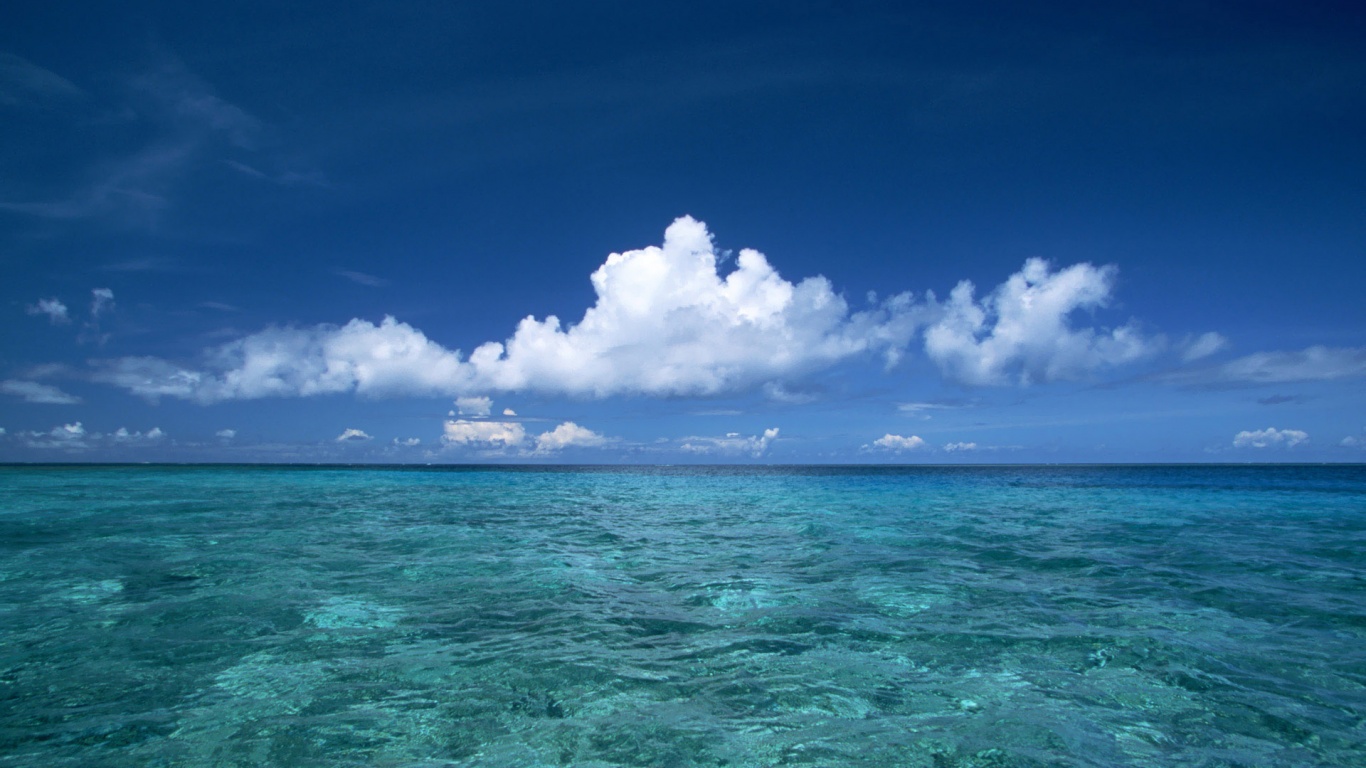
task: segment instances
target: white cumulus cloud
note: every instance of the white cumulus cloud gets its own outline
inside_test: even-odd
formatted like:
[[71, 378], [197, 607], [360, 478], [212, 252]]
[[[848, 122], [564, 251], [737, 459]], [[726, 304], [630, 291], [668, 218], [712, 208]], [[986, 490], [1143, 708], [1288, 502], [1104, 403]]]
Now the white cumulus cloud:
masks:
[[872, 442], [872, 447], [880, 449], [895, 451], [913, 450], [925, 446], [925, 442], [920, 436], [901, 436], [888, 433]]
[[405, 439], [394, 438], [392, 442], [395, 446], [406, 447], [411, 447], [419, 445], [421, 442], [420, 438], [413, 437]]
[[[978, 302], [971, 282], [961, 282], [944, 302], [903, 292], [858, 312], [820, 275], [793, 282], [782, 277], [759, 250], [741, 249], [729, 269], [705, 225], [685, 215], [667, 227], [662, 245], [610, 254], [590, 277], [597, 298], [575, 323], [527, 315], [506, 340], [481, 343], [468, 354], [448, 348], [396, 318], [303, 328], [270, 328], [209, 350], [193, 365], [151, 357], [132, 357], [96, 362], [96, 378], [150, 399], [173, 396], [203, 403], [267, 397], [297, 397], [352, 392], [366, 396], [455, 396], [472, 403], [459, 409], [462, 417], [488, 416], [472, 404], [488, 400], [484, 393], [527, 391], [597, 397], [625, 394], [680, 396], [760, 389], [781, 402], [803, 402], [811, 397], [783, 384], [855, 356], [880, 355], [889, 366], [895, 364], [923, 329], [925, 352], [949, 377], [965, 383], [997, 385], [1074, 378], [1144, 357], [1161, 346], [1129, 325], [1110, 330], [1076, 324], [1077, 311], [1104, 308], [1110, 301], [1116, 268], [1079, 264], [1058, 271], [1036, 258]], [[1216, 342], [1208, 333], [1196, 346], [1208, 347]]]
[[1305, 431], [1290, 429], [1280, 430], [1273, 428], [1268, 428], [1263, 430], [1251, 431], [1241, 431], [1233, 438], [1233, 446], [1240, 448], [1292, 447], [1308, 441], [1309, 436]]
[[518, 414], [511, 408], [506, 408], [502, 410], [502, 415], [509, 417], [514, 417]]
[[545, 453], [557, 451], [571, 447], [595, 447], [600, 446], [607, 442], [606, 438], [600, 434], [571, 422], [563, 422], [553, 430], [543, 433], [536, 438], [535, 453]]
[[514, 422], [480, 421], [460, 420], [447, 420], [443, 427], [442, 442], [448, 445], [496, 447], [503, 448], [520, 446], [526, 439], [525, 430], [521, 424]]
[[334, 440], [337, 442], [359, 442], [371, 440], [372, 437], [360, 429], [347, 428]]
[[34, 305], [29, 306], [26, 311], [31, 315], [46, 315], [52, 324], [63, 324], [71, 322], [67, 306], [55, 297], [49, 299], [41, 299]]
[[146, 432], [141, 432], [129, 431], [126, 427], [121, 427], [109, 436], [112, 441], [125, 444], [132, 443], [138, 443], [155, 442], [164, 438], [165, 434], [160, 428], [154, 427]]
[[479, 418], [486, 417], [490, 414], [492, 405], [491, 399], [487, 397], [477, 396], [467, 396], [457, 398], [455, 402], [459, 415]]
[[974, 442], [953, 442], [945, 445], [944, 450], [948, 452], [969, 451], [974, 451], [978, 449], [978, 445]]
[[81, 402], [81, 398], [67, 393], [54, 386], [31, 381], [17, 380], [0, 381], [0, 392], [22, 398], [26, 402], [38, 404], [75, 404]]
[[1046, 261], [1035, 258], [979, 302], [974, 297], [975, 286], [969, 281], [959, 282], [943, 305], [944, 315], [925, 331], [925, 351], [949, 377], [971, 385], [995, 385], [1077, 378], [1103, 368], [1133, 361], [1156, 351], [1156, 342], [1144, 338], [1131, 324], [1111, 330], [1073, 327], [1070, 318], [1076, 310], [1104, 308], [1109, 302], [1117, 269], [1082, 263], [1054, 272]]
[[224, 439], [232, 439], [237, 435], [236, 430], [232, 429], [222, 429], [215, 433], [217, 437]]

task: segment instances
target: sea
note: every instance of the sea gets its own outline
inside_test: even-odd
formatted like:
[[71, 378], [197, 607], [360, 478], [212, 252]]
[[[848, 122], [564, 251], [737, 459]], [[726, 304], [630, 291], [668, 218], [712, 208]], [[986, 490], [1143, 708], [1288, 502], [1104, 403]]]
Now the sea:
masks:
[[1366, 466], [631, 467], [0, 466], [0, 766], [1040, 766], [1366, 766]]

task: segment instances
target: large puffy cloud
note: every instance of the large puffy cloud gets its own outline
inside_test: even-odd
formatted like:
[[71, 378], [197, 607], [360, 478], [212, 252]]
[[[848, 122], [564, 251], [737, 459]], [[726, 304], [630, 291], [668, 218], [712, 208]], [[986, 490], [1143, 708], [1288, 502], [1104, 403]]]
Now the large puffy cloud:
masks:
[[102, 363], [95, 377], [148, 398], [177, 397], [207, 403], [233, 399], [249, 399], [274, 396], [304, 396], [350, 392], [376, 396], [397, 395], [440, 395], [466, 389], [471, 372], [457, 354], [428, 339], [421, 331], [387, 316], [379, 325], [357, 319], [341, 327], [322, 325], [307, 329], [269, 329], [219, 347], [208, 354], [205, 371], [182, 367], [155, 357], [128, 357]]
[[469, 359], [480, 380], [499, 390], [544, 389], [573, 394], [602, 396], [626, 392], [660, 395], [707, 394], [794, 375], [870, 349], [894, 349], [905, 345], [917, 324], [909, 297], [898, 297], [875, 310], [851, 315], [847, 304], [823, 277], [809, 278], [794, 284], [783, 279], [757, 250], [741, 249], [735, 269], [722, 278], [710, 234], [702, 223], [684, 216], [667, 228], [663, 246], [612, 254], [591, 277], [598, 299], [578, 323], [565, 329], [557, 317], [525, 318], [507, 343], [489, 342], [474, 350]]
[[1233, 443], [1234, 447], [1243, 448], [1292, 447], [1308, 441], [1309, 435], [1304, 431], [1292, 429], [1279, 430], [1274, 428], [1268, 428], [1263, 430], [1239, 432], [1234, 438]]
[[1071, 326], [1073, 311], [1106, 306], [1111, 292], [1115, 269], [1082, 264], [1056, 272], [1037, 258], [978, 303], [971, 283], [961, 283], [944, 303], [903, 293], [855, 313], [823, 276], [791, 282], [780, 276], [758, 250], [740, 250], [733, 269], [724, 274], [710, 234], [703, 223], [684, 216], [668, 227], [662, 245], [612, 254], [591, 276], [597, 299], [577, 323], [565, 325], [556, 316], [523, 318], [509, 339], [481, 344], [466, 357], [389, 316], [377, 325], [357, 318], [344, 325], [268, 329], [209, 351], [199, 365], [185, 366], [147, 356], [98, 362], [97, 378], [148, 398], [177, 397], [207, 403], [225, 400], [354, 392], [370, 396], [422, 395], [479, 396], [489, 392], [527, 391], [599, 397], [621, 394], [704, 395], [763, 386], [770, 393], [786, 393], [781, 383], [854, 356], [879, 354], [892, 366], [926, 325], [925, 351], [949, 376], [973, 385], [1071, 378], [1142, 357], [1157, 346], [1129, 326], [1107, 331]]
[[1075, 378], [1105, 367], [1133, 361], [1155, 351], [1155, 343], [1144, 338], [1131, 324], [1111, 330], [1072, 327], [1069, 319], [1076, 310], [1103, 308], [1109, 302], [1117, 269], [1081, 263], [1054, 273], [1046, 261], [1035, 258], [979, 302], [974, 297], [975, 288], [969, 280], [958, 283], [943, 306], [944, 315], [925, 331], [925, 350], [947, 375], [970, 385], [1000, 385], [1015, 379], [1021, 383]]

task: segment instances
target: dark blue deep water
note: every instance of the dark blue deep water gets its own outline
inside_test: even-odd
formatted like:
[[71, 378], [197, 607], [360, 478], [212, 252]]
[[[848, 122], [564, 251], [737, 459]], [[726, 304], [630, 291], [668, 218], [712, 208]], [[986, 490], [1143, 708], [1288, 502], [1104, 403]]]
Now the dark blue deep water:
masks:
[[0, 766], [358, 765], [403, 766], [1366, 766], [1366, 469], [1360, 466], [871, 468], [345, 468], [119, 467], [0, 467]]

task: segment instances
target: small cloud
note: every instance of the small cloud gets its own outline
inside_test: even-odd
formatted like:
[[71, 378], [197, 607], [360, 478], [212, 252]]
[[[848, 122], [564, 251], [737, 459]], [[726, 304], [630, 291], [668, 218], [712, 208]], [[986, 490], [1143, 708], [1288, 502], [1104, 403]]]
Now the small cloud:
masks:
[[792, 392], [776, 382], [771, 382], [764, 385], [762, 389], [766, 398], [774, 402], [795, 405], [811, 403], [817, 399], [815, 394], [807, 392]]
[[32, 431], [28, 433], [29, 438], [28, 445], [35, 448], [80, 450], [88, 447], [86, 442], [87, 432], [80, 421], [58, 426], [47, 432]]
[[474, 445], [505, 448], [521, 445], [526, 439], [525, 431], [521, 424], [513, 422], [452, 420], [445, 422], [443, 429], [442, 442], [447, 445], [467, 446]]
[[419, 445], [421, 441], [419, 438], [413, 437], [405, 439], [394, 438], [392, 442], [395, 446], [406, 447], [411, 447]]
[[76, 404], [81, 402], [81, 398], [64, 392], [57, 387], [32, 381], [6, 380], [0, 383], [0, 392], [22, 398], [26, 402], [38, 404]]
[[756, 458], [763, 455], [772, 441], [776, 440], [780, 430], [776, 427], [765, 430], [761, 436], [742, 437], [738, 432], [731, 432], [720, 438], [695, 436], [686, 438], [680, 448], [686, 452], [702, 454], [717, 454], [730, 455], [747, 453]]
[[509, 417], [514, 417], [518, 414], [511, 408], [506, 408], [502, 411], [502, 415]]
[[30, 315], [47, 315], [53, 325], [70, 323], [70, 318], [67, 306], [57, 298], [50, 299], [41, 299], [34, 305], [29, 306], [26, 311]]
[[160, 428], [154, 427], [145, 433], [139, 432], [130, 432], [126, 427], [121, 427], [108, 437], [116, 443], [129, 444], [157, 442], [165, 437], [165, 433]]
[[1187, 339], [1182, 345], [1182, 359], [1186, 362], [1190, 362], [1208, 357], [1226, 348], [1229, 342], [1224, 336], [1215, 332], [1208, 332], [1196, 337]]
[[384, 287], [390, 284], [389, 280], [358, 271], [337, 269], [333, 273], [355, 283], [369, 287]]
[[969, 451], [973, 451], [978, 450], [978, 445], [974, 442], [953, 442], [945, 445], [944, 450], [948, 452]]
[[227, 440], [234, 439], [237, 433], [235, 429], [222, 429], [215, 433], [217, 437]]
[[486, 417], [490, 415], [492, 404], [490, 397], [472, 396], [456, 398], [455, 402], [459, 415], [478, 418]]
[[921, 437], [913, 435], [908, 437], [888, 433], [872, 442], [872, 447], [899, 452], [906, 450], [913, 450], [925, 446], [925, 442]]
[[97, 318], [102, 314], [111, 310], [114, 305], [114, 295], [111, 289], [105, 288], [92, 289], [92, 295], [91, 314], [92, 320]]
[[234, 305], [221, 302], [211, 301], [200, 302], [198, 306], [205, 308], [223, 312], [239, 312], [240, 308]]
[[342, 434], [335, 438], [336, 442], [359, 442], [371, 440], [373, 438], [361, 429], [347, 428]]
[[608, 440], [600, 434], [571, 422], [564, 422], [551, 431], [543, 433], [536, 438], [536, 444], [535, 453], [546, 453], [560, 450], [571, 447], [595, 447], [603, 445]]
[[1256, 401], [1262, 405], [1276, 405], [1288, 403], [1294, 403], [1303, 402], [1305, 398], [1301, 396], [1281, 395], [1273, 395], [1260, 398]]
[[1238, 448], [1291, 447], [1309, 441], [1309, 436], [1305, 431], [1291, 429], [1279, 430], [1271, 427], [1264, 430], [1239, 432], [1233, 439], [1233, 445]]
[[[1351, 448], [1366, 448], [1366, 428], [1364, 428], [1362, 436], [1348, 436], [1342, 439], [1340, 443], [1341, 446]], [[0, 430], [0, 434], [2, 434], [3, 430]]]

